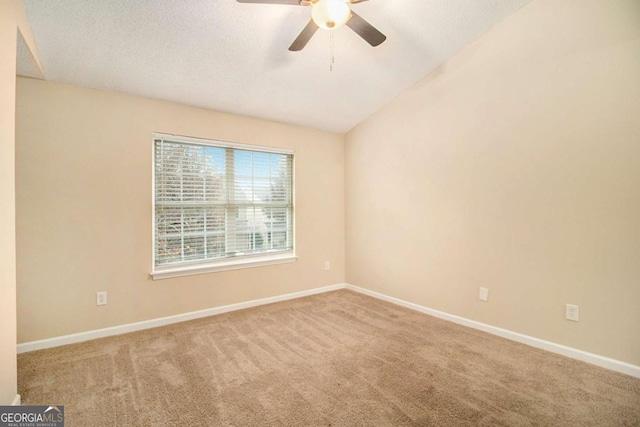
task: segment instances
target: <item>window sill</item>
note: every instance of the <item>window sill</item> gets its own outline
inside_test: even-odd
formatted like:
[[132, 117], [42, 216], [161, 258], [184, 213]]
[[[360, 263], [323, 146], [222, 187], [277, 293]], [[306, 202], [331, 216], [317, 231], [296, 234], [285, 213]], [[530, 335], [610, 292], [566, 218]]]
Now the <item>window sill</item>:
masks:
[[285, 254], [247, 258], [243, 258], [227, 261], [218, 262], [210, 264], [203, 264], [191, 266], [186, 266], [159, 269], [151, 272], [153, 280], [200, 274], [264, 266], [278, 264], [295, 262], [297, 258], [296, 254], [289, 253]]

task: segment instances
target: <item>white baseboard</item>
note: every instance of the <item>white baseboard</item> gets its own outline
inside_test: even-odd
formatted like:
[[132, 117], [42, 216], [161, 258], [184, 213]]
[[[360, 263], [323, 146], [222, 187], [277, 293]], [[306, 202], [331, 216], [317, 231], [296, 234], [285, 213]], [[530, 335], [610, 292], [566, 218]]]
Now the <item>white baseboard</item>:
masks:
[[350, 284], [345, 284], [347, 289], [417, 311], [458, 324], [483, 331], [534, 347], [576, 359], [611, 370], [640, 378], [640, 366], [635, 365], [580, 350], [511, 331], [433, 309], [376, 292]]
[[262, 305], [294, 299], [335, 290], [344, 289], [346, 285], [343, 283], [266, 298], [217, 307], [155, 319], [78, 333], [46, 339], [22, 343], [17, 345], [17, 353], [22, 353], [86, 341], [99, 338], [117, 335], [181, 322], [215, 315]]
[[[589, 363], [618, 372], [640, 378], [640, 366], [635, 365], [591, 353], [493, 326], [433, 309], [386, 295], [350, 284], [342, 283], [298, 292], [297, 292], [192, 312], [171, 316], [68, 335], [18, 344], [17, 352], [22, 353], [64, 345], [167, 325], [272, 303], [294, 299], [321, 293], [343, 289], [347, 289], [417, 311], [458, 324], [480, 330], [528, 345]], [[20, 396], [17, 394], [14, 404], [20, 405]]]
[[16, 395], [11, 404], [11, 406], [20, 406], [21, 404], [21, 398], [20, 394], [16, 394]]

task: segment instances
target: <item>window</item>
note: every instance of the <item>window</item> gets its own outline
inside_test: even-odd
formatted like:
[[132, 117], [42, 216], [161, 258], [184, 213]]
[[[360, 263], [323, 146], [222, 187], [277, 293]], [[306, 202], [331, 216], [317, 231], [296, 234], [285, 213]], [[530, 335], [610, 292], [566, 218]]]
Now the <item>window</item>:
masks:
[[152, 276], [159, 278], [276, 263], [294, 261], [293, 151], [283, 150], [159, 134], [154, 134], [154, 259]]

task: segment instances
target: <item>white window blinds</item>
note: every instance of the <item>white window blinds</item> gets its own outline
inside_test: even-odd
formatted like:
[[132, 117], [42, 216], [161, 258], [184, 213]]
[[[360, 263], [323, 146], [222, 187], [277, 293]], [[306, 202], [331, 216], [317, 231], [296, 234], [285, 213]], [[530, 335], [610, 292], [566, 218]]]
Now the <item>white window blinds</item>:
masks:
[[171, 266], [226, 260], [231, 258], [256, 256], [293, 250], [293, 154], [242, 147], [234, 144], [177, 137], [154, 138], [154, 170], [155, 198], [154, 267]]

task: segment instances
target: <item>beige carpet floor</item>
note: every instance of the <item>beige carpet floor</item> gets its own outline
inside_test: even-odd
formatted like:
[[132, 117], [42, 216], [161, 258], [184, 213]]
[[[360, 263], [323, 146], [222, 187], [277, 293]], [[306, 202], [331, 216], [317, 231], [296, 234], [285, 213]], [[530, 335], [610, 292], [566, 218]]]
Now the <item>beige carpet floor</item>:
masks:
[[451, 426], [474, 425], [499, 426], [640, 426], [640, 380], [470, 329], [348, 291], [343, 290], [139, 332], [18, 355], [19, 391], [25, 404], [65, 404], [66, 426]]

